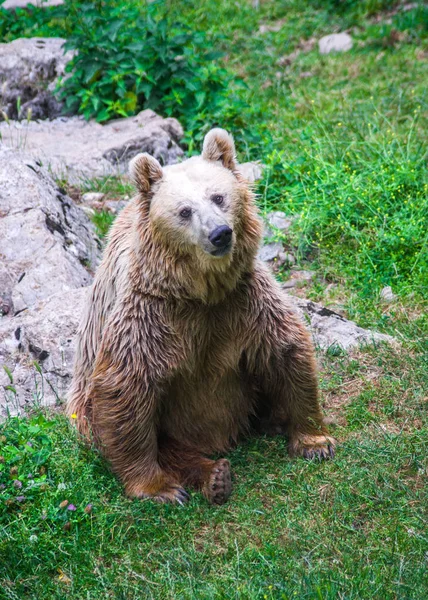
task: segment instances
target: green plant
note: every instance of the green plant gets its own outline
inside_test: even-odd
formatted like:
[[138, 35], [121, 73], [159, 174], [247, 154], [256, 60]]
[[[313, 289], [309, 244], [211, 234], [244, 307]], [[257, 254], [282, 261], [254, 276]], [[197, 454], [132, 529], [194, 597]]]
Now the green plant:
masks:
[[92, 220], [95, 225], [98, 235], [102, 238], [106, 236], [109, 230], [115, 219], [115, 215], [105, 210], [95, 211], [92, 216]]
[[217, 62], [220, 54], [213, 50], [213, 43], [203, 32], [194, 32], [189, 28], [168, 21], [167, 17], [162, 15], [157, 4], [143, 9], [137, 1], [124, 3], [117, 0], [99, 0], [92, 3], [67, 3], [68, 17], [74, 21], [74, 27], [65, 47], [78, 52], [66, 68], [69, 74], [63, 81], [59, 92], [68, 111], [81, 113], [87, 118], [94, 117], [101, 122], [120, 116], [128, 116], [143, 108], [150, 108], [166, 114], [184, 118], [187, 123], [202, 119], [204, 114], [214, 114], [222, 104], [230, 76]]
[[47, 7], [39, 8], [30, 4], [27, 8], [18, 8], [14, 10], [8, 10], [0, 6], [0, 41], [4, 42], [8, 42], [21, 37], [39, 37], [46, 36], [50, 37], [63, 35], [65, 25], [63, 19], [64, 12], [62, 6]]
[[6, 437], [4, 425], [0, 429], [3, 435], [0, 435], [0, 488], [1, 495], [0, 510], [0, 516], [4, 510], [12, 510], [24, 503], [36, 500], [46, 487], [46, 467], [52, 451], [51, 440], [49, 434], [52, 427], [52, 422], [47, 420], [41, 413], [28, 420], [22, 420], [18, 417], [11, 417], [8, 421]]

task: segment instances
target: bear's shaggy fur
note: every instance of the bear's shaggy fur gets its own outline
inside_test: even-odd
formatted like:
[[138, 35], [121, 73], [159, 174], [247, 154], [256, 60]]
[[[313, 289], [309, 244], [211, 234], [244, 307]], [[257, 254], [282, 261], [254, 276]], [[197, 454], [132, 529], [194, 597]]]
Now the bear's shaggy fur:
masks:
[[165, 168], [146, 153], [136, 156], [129, 168], [139, 193], [115, 220], [102, 263], [97, 272], [79, 334], [74, 376], [67, 407], [81, 433], [94, 439], [125, 486], [127, 495], [181, 503], [188, 498], [185, 487], [199, 488], [211, 503], [223, 503], [231, 492], [229, 464], [225, 459], [214, 461], [208, 455], [225, 451], [255, 428], [288, 435], [290, 454], [324, 458], [333, 455], [334, 440], [326, 435], [318, 400], [317, 380], [313, 346], [308, 333], [277, 284], [256, 257], [262, 229], [252, 192], [237, 170], [233, 140], [224, 130], [214, 129], [206, 135], [202, 156]]

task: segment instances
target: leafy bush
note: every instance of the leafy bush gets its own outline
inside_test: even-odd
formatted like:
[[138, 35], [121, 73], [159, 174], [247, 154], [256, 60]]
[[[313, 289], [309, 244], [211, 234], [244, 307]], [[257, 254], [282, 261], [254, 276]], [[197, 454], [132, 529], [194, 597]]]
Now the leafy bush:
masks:
[[0, 6], [0, 42], [8, 42], [21, 37], [45, 37], [63, 36], [65, 27], [64, 18], [64, 8], [60, 6], [41, 8], [35, 6], [29, 5], [28, 8], [18, 8], [15, 10], [7, 10]]
[[64, 79], [60, 92], [68, 111], [81, 113], [87, 118], [94, 117], [101, 122], [116, 117], [126, 117], [143, 108], [150, 108], [165, 114], [183, 118], [186, 124], [191, 125], [194, 120], [201, 122], [207, 114], [213, 115], [220, 109], [230, 77], [216, 62], [220, 55], [212, 50], [212, 45], [206, 35], [169, 22], [166, 17], [159, 14], [159, 6], [153, 5], [143, 9], [137, 1], [125, 3], [115, 0], [99, 0], [92, 3], [68, 3], [66, 8], [75, 25], [65, 47], [78, 52], [67, 68], [69, 76]]

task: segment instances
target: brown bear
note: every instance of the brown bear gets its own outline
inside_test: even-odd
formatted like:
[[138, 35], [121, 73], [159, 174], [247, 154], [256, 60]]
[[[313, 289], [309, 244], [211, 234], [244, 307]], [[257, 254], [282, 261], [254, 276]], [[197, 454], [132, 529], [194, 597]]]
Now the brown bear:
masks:
[[319, 404], [314, 349], [308, 333], [276, 281], [256, 257], [262, 230], [252, 191], [238, 171], [233, 138], [223, 129], [212, 129], [205, 137], [202, 155], [164, 168], [149, 154], [138, 154], [130, 163], [130, 174], [139, 192], [118, 217], [110, 233], [102, 262], [96, 275], [78, 337], [74, 376], [67, 409], [82, 434], [93, 438], [124, 485], [128, 496], [183, 503], [188, 497], [185, 487], [198, 488], [212, 504], [222, 504], [231, 492], [230, 468], [227, 459], [213, 460], [209, 455], [226, 451], [242, 437], [256, 430], [288, 435], [290, 455], [325, 458], [333, 456], [335, 442], [326, 432]]

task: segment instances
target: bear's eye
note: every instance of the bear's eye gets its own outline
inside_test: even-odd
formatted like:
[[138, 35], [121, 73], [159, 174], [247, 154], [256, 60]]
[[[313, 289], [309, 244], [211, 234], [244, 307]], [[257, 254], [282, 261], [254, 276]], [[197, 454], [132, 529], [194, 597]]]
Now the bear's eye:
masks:
[[217, 194], [211, 196], [211, 200], [217, 205], [220, 206], [224, 203], [224, 196]]
[[192, 214], [192, 210], [189, 208], [183, 208], [180, 212], [180, 217], [184, 218], [182, 219], [186, 219], [190, 218], [191, 214]]

